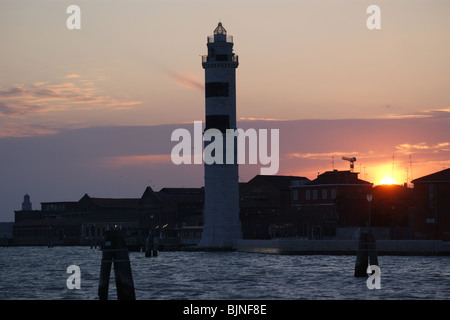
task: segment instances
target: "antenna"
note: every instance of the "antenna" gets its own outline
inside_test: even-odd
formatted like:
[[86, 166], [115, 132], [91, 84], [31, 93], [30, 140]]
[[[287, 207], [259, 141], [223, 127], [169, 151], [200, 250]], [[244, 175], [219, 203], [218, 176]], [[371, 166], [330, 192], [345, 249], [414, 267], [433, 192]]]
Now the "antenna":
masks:
[[391, 177], [393, 181], [394, 179], [394, 154], [392, 157], [392, 177]]
[[409, 180], [409, 169], [410, 168], [406, 167], [406, 186], [408, 184]]
[[412, 168], [413, 170], [412, 165], [411, 154], [409, 155], [410, 165], [411, 178], [411, 182], [413, 179], [413, 172]]

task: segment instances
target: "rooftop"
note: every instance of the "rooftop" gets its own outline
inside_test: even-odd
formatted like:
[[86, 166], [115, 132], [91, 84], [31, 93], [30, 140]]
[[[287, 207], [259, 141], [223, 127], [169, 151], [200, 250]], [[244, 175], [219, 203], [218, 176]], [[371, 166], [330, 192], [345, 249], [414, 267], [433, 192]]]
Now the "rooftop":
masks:
[[214, 31], [214, 35], [221, 34], [225, 35], [227, 34], [226, 30], [223, 26], [221, 22], [219, 22], [217, 27], [216, 27]]
[[97, 206], [99, 207], [120, 208], [134, 208], [138, 207], [140, 198], [93, 198], [89, 197], [92, 202], [93, 203]]
[[358, 179], [358, 174], [350, 171], [342, 171], [334, 170], [332, 171], [327, 171], [317, 176], [317, 178], [306, 184], [309, 185], [318, 185], [329, 184], [327, 185], [336, 184], [347, 184], [352, 185], [356, 184], [363, 185], [372, 185], [372, 183], [364, 180]]
[[208, 36], [207, 41], [208, 39], [208, 43], [221, 42], [233, 43], [233, 38], [231, 35], [227, 35], [227, 31], [226, 30], [223, 26], [221, 22], [219, 22], [213, 33], [213, 35]]
[[420, 178], [411, 181], [415, 184], [418, 183], [422, 183], [441, 182], [450, 182], [450, 168], [448, 168], [441, 171], [436, 172], [432, 174], [424, 176]]

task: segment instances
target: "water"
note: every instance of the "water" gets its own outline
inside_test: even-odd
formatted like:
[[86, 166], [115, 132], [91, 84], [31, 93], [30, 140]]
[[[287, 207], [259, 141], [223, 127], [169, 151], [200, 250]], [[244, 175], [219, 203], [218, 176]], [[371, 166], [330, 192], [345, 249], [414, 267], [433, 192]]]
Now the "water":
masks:
[[[248, 299], [253, 300], [302, 299], [317, 300], [330, 299], [361, 300], [384, 299], [450, 299], [450, 257], [436, 256], [427, 257], [413, 256], [378, 256], [381, 271], [381, 289], [368, 290], [365, 278], [355, 278], [353, 275], [356, 256], [310, 255], [276, 255], [235, 252], [159, 252], [157, 257], [146, 257], [141, 252], [130, 252], [130, 257], [136, 296], [137, 300], [175, 300]], [[0, 299], [51, 300], [99, 300], [97, 295], [102, 252], [88, 247], [11, 247], [0, 249]], [[71, 275], [65, 272], [70, 265], [79, 265], [81, 273], [81, 289], [67, 289], [66, 280]], [[112, 269], [109, 293], [109, 299], [118, 299], [115, 291], [114, 274]]]

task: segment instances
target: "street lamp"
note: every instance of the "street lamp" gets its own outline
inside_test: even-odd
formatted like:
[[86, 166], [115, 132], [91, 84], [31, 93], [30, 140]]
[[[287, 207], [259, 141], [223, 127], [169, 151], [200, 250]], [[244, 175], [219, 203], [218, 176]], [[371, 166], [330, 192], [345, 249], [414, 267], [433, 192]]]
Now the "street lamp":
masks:
[[369, 228], [371, 224], [371, 203], [373, 196], [372, 194], [367, 194], [366, 196], [369, 206], [369, 211], [368, 224]]

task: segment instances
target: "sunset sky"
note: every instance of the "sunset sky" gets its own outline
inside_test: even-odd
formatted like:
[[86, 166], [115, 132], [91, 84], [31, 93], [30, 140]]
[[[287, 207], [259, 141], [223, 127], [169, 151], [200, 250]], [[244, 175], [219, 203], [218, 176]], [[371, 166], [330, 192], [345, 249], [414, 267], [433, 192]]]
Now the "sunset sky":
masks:
[[[401, 183], [450, 167], [450, 2], [446, 0], [316, 0], [267, 1], [157, 0], [127, 1], [1, 0], [0, 9], [0, 221], [12, 221], [26, 193], [30, 194], [34, 209], [40, 209], [40, 202], [77, 201], [86, 193], [93, 197], [140, 197], [148, 185], [158, 190], [164, 187], [203, 187], [202, 165], [175, 166], [170, 159], [170, 152], [175, 143], [170, 140], [171, 131], [181, 127], [193, 129], [193, 121], [204, 121], [204, 70], [201, 65], [201, 55], [206, 55], [206, 40], [220, 21], [234, 40], [234, 50], [240, 62], [237, 72], [237, 105], [238, 127], [280, 129], [280, 168], [278, 174], [304, 176], [311, 179], [329, 169], [348, 170], [348, 162], [341, 160], [342, 156], [356, 157], [355, 168], [363, 179], [378, 184], [386, 177]], [[365, 24], [369, 14], [365, 10], [374, 3], [381, 8], [381, 30], [369, 30]], [[81, 30], [69, 30], [66, 25], [68, 6], [73, 4], [81, 7]], [[260, 165], [245, 165], [240, 168], [240, 181], [247, 181], [259, 173]]]

